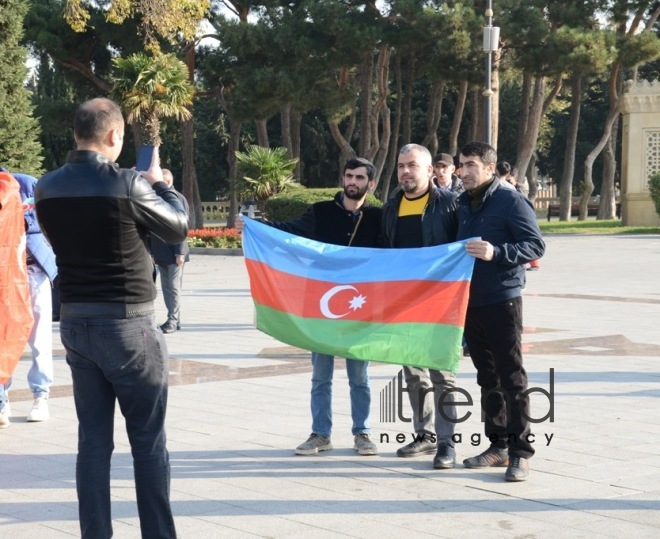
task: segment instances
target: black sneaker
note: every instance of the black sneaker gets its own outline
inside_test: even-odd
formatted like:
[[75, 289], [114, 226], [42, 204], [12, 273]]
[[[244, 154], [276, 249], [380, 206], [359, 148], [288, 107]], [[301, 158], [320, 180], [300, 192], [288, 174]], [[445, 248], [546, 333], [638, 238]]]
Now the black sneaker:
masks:
[[418, 457], [423, 455], [434, 454], [437, 448], [437, 443], [423, 439], [414, 441], [398, 449], [397, 452], [397, 457], [407, 458]]
[[505, 474], [506, 481], [519, 482], [527, 480], [529, 473], [529, 468], [528, 459], [517, 456], [512, 456]]
[[177, 324], [171, 321], [168, 321], [159, 327], [164, 334], [169, 334], [174, 333], [177, 329]]
[[435, 457], [433, 461], [433, 469], [452, 469], [455, 465], [456, 457], [455, 448], [447, 444], [443, 444], [438, 446], [437, 452]]
[[463, 461], [464, 466], [468, 468], [480, 468], [505, 466], [508, 464], [509, 458], [507, 449], [502, 449], [490, 446], [486, 451], [476, 456], [468, 458]]

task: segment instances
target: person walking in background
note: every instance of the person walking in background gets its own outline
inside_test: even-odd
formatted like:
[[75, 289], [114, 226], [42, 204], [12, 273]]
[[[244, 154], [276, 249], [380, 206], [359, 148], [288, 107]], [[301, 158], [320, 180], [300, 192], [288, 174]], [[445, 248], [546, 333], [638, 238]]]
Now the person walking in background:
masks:
[[[167, 335], [181, 329], [180, 319], [181, 297], [184, 264], [189, 261], [189, 249], [187, 240], [174, 244], [168, 244], [152, 233], [150, 243], [152, 257], [159, 270], [163, 298], [168, 312], [166, 321], [160, 327], [161, 331]], [[190, 213], [188, 204], [184, 196], [173, 188], [173, 176], [170, 170], [162, 169], [164, 181], [177, 196], [185, 209], [186, 213]]]
[[168, 356], [164, 336], [156, 325], [154, 314], [155, 285], [153, 277], [155, 269], [147, 248], [148, 234], [152, 233], [171, 243], [182, 242], [187, 236], [188, 217], [179, 199], [163, 180], [156, 154], [149, 171], [143, 172], [121, 168], [115, 163], [123, 146], [125, 124], [119, 107], [107, 98], [95, 98], [80, 105], [75, 114], [74, 129], [77, 150], [68, 153], [66, 165], [40, 178], [35, 191], [37, 217], [56, 255], [60, 279], [61, 309], [60, 334], [72, 375], [74, 398], [79, 425], [78, 455], [76, 465], [76, 481], [82, 537], [92, 539], [112, 537], [110, 474], [114, 427], [115, 403], [119, 402], [131, 448], [142, 538], [174, 538], [176, 534], [170, 503], [170, 467], [164, 426], [167, 403]]
[[[34, 399], [32, 407], [27, 416], [27, 422], [41, 422], [49, 419], [48, 397], [53, 378], [52, 331], [52, 284], [57, 274], [57, 269], [53, 250], [43, 234], [38, 222], [34, 205], [34, 189], [38, 179], [26, 174], [12, 173], [18, 183], [23, 206], [26, 235], [26, 258], [32, 310], [34, 322], [28, 340], [32, 356], [32, 363], [27, 376], [28, 383]], [[10, 389], [11, 379], [4, 387], [5, 394]], [[7, 170], [0, 167], [3, 172]]]
[[[376, 169], [367, 159], [357, 158], [346, 161], [343, 172], [343, 191], [337, 193], [333, 200], [312, 204], [304, 215], [297, 219], [287, 222], [264, 222], [269, 225], [289, 233], [329, 244], [362, 247], [380, 247], [381, 210], [366, 203], [367, 193], [373, 188]], [[312, 351], [312, 382], [311, 397], [312, 431], [308, 439], [295, 449], [297, 455], [312, 455], [333, 449], [331, 440], [332, 424], [332, 383], [334, 368], [334, 356]], [[371, 400], [371, 392], [368, 375], [368, 361], [346, 359], [346, 367], [350, 389], [352, 432], [354, 436], [354, 450], [365, 456], [377, 454], [378, 448], [370, 438], [371, 429], [369, 423]], [[241, 232], [244, 225], [242, 217], [237, 216], [236, 227]]]
[[528, 460], [535, 453], [530, 439], [528, 382], [522, 355], [522, 304], [521, 291], [525, 281], [524, 264], [543, 255], [545, 247], [533, 207], [526, 197], [514, 190], [503, 188], [501, 179], [494, 175], [497, 158], [496, 150], [486, 143], [472, 142], [463, 147], [459, 156], [462, 167], [461, 173], [466, 192], [459, 196], [459, 219], [458, 240], [480, 238], [467, 243], [466, 250], [476, 258], [471, 283], [464, 335], [477, 373], [477, 381], [481, 389], [481, 403], [486, 437], [491, 441], [490, 447], [479, 455], [463, 460], [467, 469], [509, 465], [504, 476], [507, 481], [525, 481], [528, 477]]
[[[398, 248], [412, 248], [445, 244], [455, 241], [457, 232], [456, 195], [447, 189], [434, 186], [431, 179], [434, 169], [430, 152], [425, 147], [415, 144], [409, 144], [402, 147], [399, 153], [397, 169], [399, 187], [383, 207], [383, 246]], [[456, 455], [452, 437], [457, 416], [453, 389], [455, 385], [455, 373], [415, 367], [403, 366], [413, 417], [413, 424], [416, 435], [414, 441], [398, 449], [397, 456], [406, 458], [435, 453], [433, 467], [439, 469], [454, 468]], [[442, 410], [439, 401], [444, 393]]]
[[0, 430], [10, 427], [9, 412], [4, 387], [10, 380], [28, 340], [33, 324], [33, 320], [26, 262], [26, 238], [25, 225], [18, 183], [12, 175], [6, 172], [0, 171], [0, 251], [2, 255], [0, 259], [0, 335], [2, 335], [2, 344], [0, 348]]

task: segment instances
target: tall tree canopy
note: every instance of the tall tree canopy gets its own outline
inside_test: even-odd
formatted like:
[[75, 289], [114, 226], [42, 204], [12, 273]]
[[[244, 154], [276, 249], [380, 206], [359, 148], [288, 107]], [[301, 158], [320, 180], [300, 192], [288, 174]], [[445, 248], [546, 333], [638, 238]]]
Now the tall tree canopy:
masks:
[[23, 0], [0, 0], [0, 165], [10, 170], [34, 174], [40, 174], [42, 159], [39, 141], [39, 123], [33, 116], [33, 107], [29, 90], [25, 86], [27, 71], [25, 65], [27, 58], [27, 50], [19, 44], [23, 35], [23, 20], [28, 9], [27, 3]]

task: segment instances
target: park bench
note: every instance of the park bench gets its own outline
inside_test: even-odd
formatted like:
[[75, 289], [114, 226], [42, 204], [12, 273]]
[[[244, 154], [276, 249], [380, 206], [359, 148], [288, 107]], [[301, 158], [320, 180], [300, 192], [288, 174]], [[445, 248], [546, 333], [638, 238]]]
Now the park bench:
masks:
[[[547, 220], [550, 221], [551, 217], [559, 217], [560, 213], [560, 198], [553, 198], [548, 202], [547, 211]], [[595, 216], [598, 214], [599, 202], [597, 198], [590, 198], [587, 207], [587, 216]], [[571, 216], [574, 217], [579, 216], [579, 197], [572, 197], [571, 204]], [[616, 201], [616, 216], [620, 218], [621, 212], [621, 205], [620, 201]]]

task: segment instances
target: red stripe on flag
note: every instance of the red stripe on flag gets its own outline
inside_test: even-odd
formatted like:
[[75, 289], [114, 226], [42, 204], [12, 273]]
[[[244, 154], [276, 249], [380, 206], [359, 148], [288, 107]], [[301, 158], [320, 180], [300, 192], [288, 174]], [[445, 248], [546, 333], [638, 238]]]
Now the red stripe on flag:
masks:
[[337, 319], [384, 323], [403, 323], [418, 322], [463, 325], [468, 297], [469, 281], [445, 282], [429, 280], [419, 280], [359, 283], [356, 274], [356, 284], [339, 285], [335, 283], [304, 278], [276, 270], [265, 264], [246, 258], [253, 299], [259, 304], [305, 318]]

